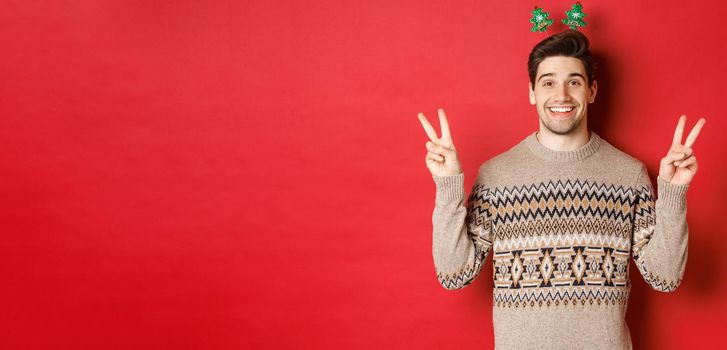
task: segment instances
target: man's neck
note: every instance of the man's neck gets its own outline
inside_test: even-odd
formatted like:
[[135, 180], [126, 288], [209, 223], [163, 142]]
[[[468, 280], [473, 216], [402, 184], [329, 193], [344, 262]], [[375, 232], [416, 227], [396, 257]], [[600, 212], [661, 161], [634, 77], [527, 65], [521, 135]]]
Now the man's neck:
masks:
[[570, 151], [578, 149], [590, 141], [590, 133], [587, 128], [583, 128], [573, 133], [565, 135], [561, 135], [553, 133], [543, 127], [536, 134], [537, 139], [540, 144], [552, 150], [559, 151]]

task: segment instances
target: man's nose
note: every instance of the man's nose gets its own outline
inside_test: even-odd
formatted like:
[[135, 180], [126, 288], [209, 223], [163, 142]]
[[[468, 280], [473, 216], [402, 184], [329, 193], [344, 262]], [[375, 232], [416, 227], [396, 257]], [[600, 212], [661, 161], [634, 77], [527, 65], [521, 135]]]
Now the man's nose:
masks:
[[555, 99], [558, 101], [566, 101], [570, 99], [570, 96], [566, 85], [560, 85], [560, 86], [556, 88], [555, 95]]

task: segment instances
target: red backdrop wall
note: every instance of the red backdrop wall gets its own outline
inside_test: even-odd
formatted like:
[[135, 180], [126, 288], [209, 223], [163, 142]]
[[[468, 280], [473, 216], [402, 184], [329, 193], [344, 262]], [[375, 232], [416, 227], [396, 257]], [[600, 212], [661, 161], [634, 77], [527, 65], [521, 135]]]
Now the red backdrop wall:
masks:
[[[468, 192], [480, 163], [512, 146], [537, 128], [536, 114], [527, 97], [526, 54], [545, 35], [528, 32], [532, 2], [524, 1], [83, 1], [3, 1], [0, 10], [0, 235], [0, 346], [4, 349], [186, 349], [293, 348], [330, 349], [488, 348], [492, 346], [490, 261], [474, 284], [459, 292], [446, 291], [437, 284], [431, 253], [431, 213], [434, 203], [434, 184], [424, 162], [426, 136], [415, 116], [421, 110], [436, 124], [436, 107], [446, 108], [464, 169]], [[727, 322], [726, 280], [727, 248], [725, 138], [725, 4], [719, 0], [639, 2], [583, 0], [587, 33], [600, 64], [598, 98], [588, 117], [594, 129], [613, 144], [645, 162], [655, 177], [659, 158], [667, 151], [678, 115], [687, 114], [690, 128], [699, 116], [708, 120], [695, 148], [701, 168], [688, 193], [690, 234], [689, 258], [684, 282], [674, 294], [651, 291], [631, 264], [634, 287], [627, 316], [636, 348], [675, 349], [719, 343]], [[557, 21], [573, 3], [554, 0], [540, 3]], [[557, 23], [550, 33], [566, 29]]]

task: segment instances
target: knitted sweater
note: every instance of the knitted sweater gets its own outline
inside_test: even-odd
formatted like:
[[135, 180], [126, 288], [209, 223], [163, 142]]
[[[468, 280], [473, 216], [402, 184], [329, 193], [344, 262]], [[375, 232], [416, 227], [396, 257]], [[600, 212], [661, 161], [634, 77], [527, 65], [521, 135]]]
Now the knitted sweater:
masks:
[[658, 178], [658, 200], [654, 201], [652, 186], [645, 166], [591, 132], [588, 143], [574, 151], [554, 151], [540, 144], [533, 133], [509, 150], [483, 163], [466, 203], [462, 174], [451, 176], [432, 176], [437, 187], [433, 217], [433, 256], [438, 282], [448, 290], [462, 289], [475, 279], [490, 252], [493, 260], [493, 320], [496, 349], [556, 348], [561, 349], [630, 349], [632, 345], [625, 317], [631, 285], [629, 271], [631, 257], [645, 280], [656, 291], [673, 292], [681, 282], [687, 258], [686, 186], [673, 185]]

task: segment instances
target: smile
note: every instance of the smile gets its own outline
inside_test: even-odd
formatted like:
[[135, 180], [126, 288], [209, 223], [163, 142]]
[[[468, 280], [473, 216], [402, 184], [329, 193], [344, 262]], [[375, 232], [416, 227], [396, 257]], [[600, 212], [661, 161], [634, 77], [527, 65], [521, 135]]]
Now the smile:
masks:
[[574, 108], [574, 106], [567, 106], [565, 107], [548, 107], [548, 108], [551, 112], [558, 113], [567, 113], [573, 110]]

